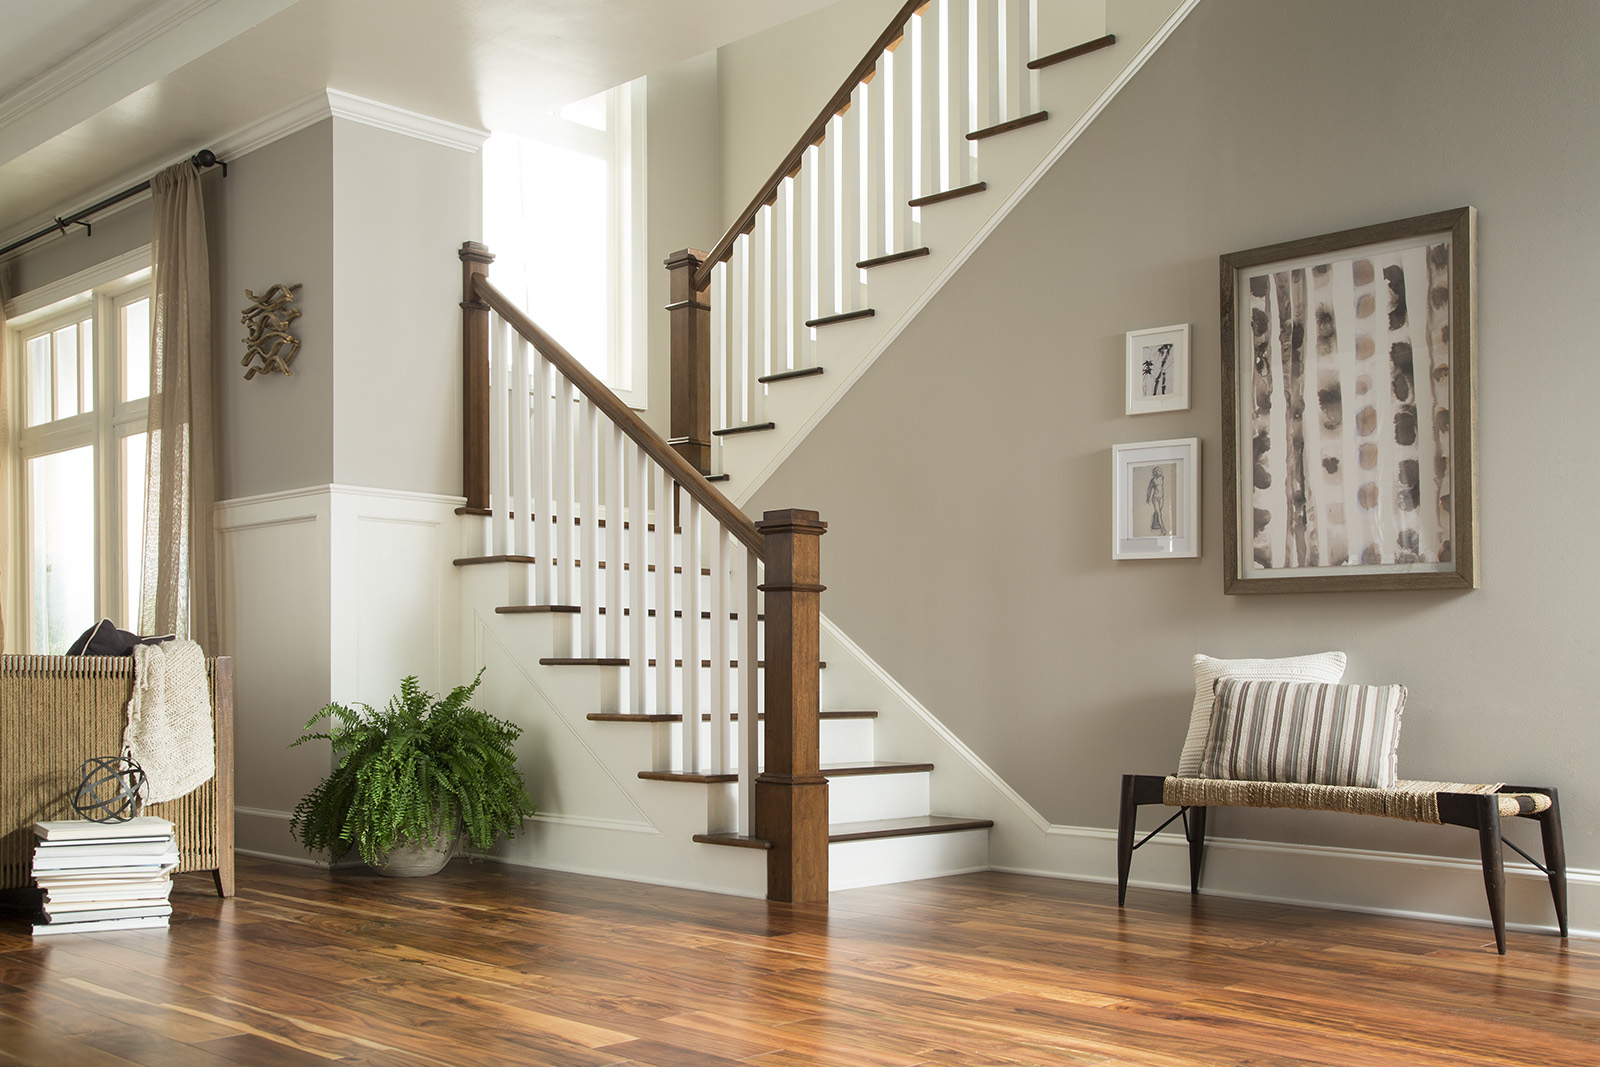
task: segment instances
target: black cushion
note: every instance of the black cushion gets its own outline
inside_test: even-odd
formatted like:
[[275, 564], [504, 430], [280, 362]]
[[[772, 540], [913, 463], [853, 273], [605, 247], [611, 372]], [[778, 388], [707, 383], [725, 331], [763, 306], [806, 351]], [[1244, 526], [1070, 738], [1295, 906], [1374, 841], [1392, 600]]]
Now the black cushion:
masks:
[[103, 619], [81, 635], [68, 650], [66, 654], [72, 656], [130, 656], [135, 646], [142, 644], [153, 644], [175, 639], [175, 635], [141, 636], [116, 628], [109, 619]]

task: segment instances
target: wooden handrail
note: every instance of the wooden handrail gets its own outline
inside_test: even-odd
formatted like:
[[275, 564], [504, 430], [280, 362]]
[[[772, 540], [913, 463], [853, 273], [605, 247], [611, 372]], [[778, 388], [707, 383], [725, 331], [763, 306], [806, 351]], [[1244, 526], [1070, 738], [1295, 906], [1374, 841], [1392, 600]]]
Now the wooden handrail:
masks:
[[907, 0], [801, 136], [746, 208], [712, 249], [694, 274], [693, 283], [696, 290], [704, 290], [715, 266], [729, 256], [739, 235], [751, 227], [761, 208], [773, 199], [782, 181], [798, 170], [806, 150], [823, 139], [829, 122], [848, 105], [855, 87], [873, 73], [880, 55], [903, 36], [905, 27], [913, 15], [928, 4], [929, 0]]
[[[543, 330], [480, 274], [472, 274], [473, 292], [548, 360], [593, 403], [646, 453], [660, 465], [692, 496], [758, 558], [764, 558], [765, 539], [754, 523], [631, 409], [550, 335]], [[658, 521], [671, 521], [670, 516], [658, 516]]]

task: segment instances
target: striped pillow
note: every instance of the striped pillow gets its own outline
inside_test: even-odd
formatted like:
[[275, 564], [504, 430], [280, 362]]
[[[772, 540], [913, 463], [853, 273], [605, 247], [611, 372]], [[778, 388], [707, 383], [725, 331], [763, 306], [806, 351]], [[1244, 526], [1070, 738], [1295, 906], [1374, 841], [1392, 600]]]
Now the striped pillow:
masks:
[[1199, 777], [1222, 779], [1379, 788], [1392, 788], [1397, 780], [1397, 749], [1406, 688], [1398, 684], [1377, 686], [1236, 679], [1223, 679], [1217, 684], [1214, 713]]
[[1199, 777], [1201, 762], [1210, 733], [1215, 696], [1216, 683], [1223, 678], [1245, 678], [1308, 682], [1340, 682], [1346, 665], [1346, 654], [1340, 650], [1315, 654], [1275, 659], [1220, 659], [1202, 654], [1193, 656], [1195, 693], [1190, 722], [1180, 757], [1177, 773], [1178, 777]]

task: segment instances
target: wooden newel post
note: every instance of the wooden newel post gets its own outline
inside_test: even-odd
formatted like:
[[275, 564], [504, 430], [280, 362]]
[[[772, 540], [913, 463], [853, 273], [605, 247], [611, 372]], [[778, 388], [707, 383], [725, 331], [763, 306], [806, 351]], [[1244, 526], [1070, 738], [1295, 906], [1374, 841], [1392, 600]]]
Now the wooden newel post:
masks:
[[490, 505], [489, 349], [490, 307], [476, 297], [474, 278], [486, 275], [494, 256], [480, 243], [464, 242], [458, 254], [463, 266], [463, 298], [460, 305], [463, 310], [463, 456], [464, 494], [467, 509], [488, 509]]
[[670, 417], [668, 442], [686, 460], [703, 474], [710, 474], [710, 311], [707, 292], [694, 289], [693, 277], [705, 259], [705, 253], [694, 248], [672, 252], [664, 262], [670, 274], [668, 311], [670, 316]]
[[767, 511], [757, 527], [765, 537], [766, 583], [760, 587], [765, 593], [765, 767], [755, 782], [755, 835], [773, 843], [768, 853], [768, 899], [795, 902], [826, 900], [828, 893], [828, 815], [827, 782], [820, 772], [819, 708], [820, 594], [824, 588], [819, 582], [819, 541], [827, 526], [813, 510]]

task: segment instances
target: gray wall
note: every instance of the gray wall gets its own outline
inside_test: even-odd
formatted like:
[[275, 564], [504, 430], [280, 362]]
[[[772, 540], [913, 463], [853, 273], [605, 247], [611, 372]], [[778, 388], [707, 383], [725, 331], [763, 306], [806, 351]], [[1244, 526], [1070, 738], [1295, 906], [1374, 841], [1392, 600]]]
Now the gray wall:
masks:
[[[824, 610], [1054, 823], [1114, 826], [1118, 774], [1173, 769], [1191, 705], [1190, 655], [1284, 655], [1341, 647], [1351, 655], [1347, 680], [1408, 685], [1401, 749], [1401, 776], [1564, 785], [1571, 862], [1600, 868], [1599, 801], [1591, 790], [1600, 743], [1594, 671], [1600, 577], [1583, 533], [1600, 525], [1600, 502], [1587, 488], [1599, 452], [1588, 402], [1600, 386], [1589, 335], [1600, 268], [1600, 143], [1591, 133], [1600, 84], [1600, 6], [1580, 0], [1523, 5], [1445, 0], [1310, 2], [1207, 0], [768, 483], [749, 508], [813, 506], [832, 524], [823, 544]], [[1218, 254], [1466, 204], [1480, 209], [1480, 436], [1482, 588], [1474, 592], [1231, 596], [1222, 595]], [[1119, 563], [1109, 559], [1111, 445], [1193, 435], [1203, 438], [1201, 559]], [[1123, 331], [1184, 321], [1194, 324], [1192, 411], [1134, 418], [1122, 415]], [[1216, 821], [1220, 834], [1472, 855], [1466, 836], [1348, 817], [1225, 810]]]
[[[228, 178], [214, 182], [208, 190], [208, 234], [213, 266], [213, 336], [217, 351], [216, 401], [217, 495], [218, 501], [327, 483], [333, 480], [334, 313], [332, 257], [332, 120], [325, 120], [230, 162]], [[246, 288], [260, 295], [275, 283], [301, 284], [295, 304], [303, 313], [294, 326], [302, 342], [289, 376], [266, 373], [244, 380], [241, 310], [247, 305]]]

